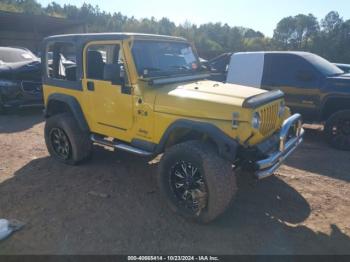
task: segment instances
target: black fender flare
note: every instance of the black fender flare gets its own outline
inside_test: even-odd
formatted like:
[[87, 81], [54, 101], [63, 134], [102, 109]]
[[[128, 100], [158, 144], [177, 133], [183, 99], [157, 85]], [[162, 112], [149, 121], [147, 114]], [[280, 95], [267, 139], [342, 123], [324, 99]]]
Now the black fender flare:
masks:
[[54, 101], [62, 102], [62, 103], [66, 104], [73, 115], [82, 131], [88, 131], [90, 130], [80, 105], [78, 101], [75, 97], [68, 95], [55, 93], [48, 96], [47, 103], [44, 113], [45, 117], [49, 117], [51, 115], [50, 108], [50, 104]]
[[217, 146], [219, 155], [225, 159], [232, 162], [236, 159], [237, 152], [239, 147], [239, 143], [235, 140], [226, 134], [216, 126], [212, 124], [195, 121], [184, 119], [179, 119], [174, 122], [168, 127], [166, 131], [163, 135], [159, 143], [156, 147], [156, 153], [158, 154], [164, 151], [165, 146], [171, 133], [176, 132], [176, 129], [185, 129], [192, 130], [205, 135], [209, 137]]

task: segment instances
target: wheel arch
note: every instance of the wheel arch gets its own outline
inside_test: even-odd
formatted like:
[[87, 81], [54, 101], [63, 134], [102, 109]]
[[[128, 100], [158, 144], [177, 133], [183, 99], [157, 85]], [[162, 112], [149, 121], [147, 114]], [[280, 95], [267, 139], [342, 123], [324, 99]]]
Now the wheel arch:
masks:
[[75, 97], [69, 95], [56, 93], [54, 94], [49, 95], [45, 109], [44, 113], [45, 117], [49, 117], [55, 115], [59, 113], [63, 113], [67, 112], [71, 113], [76, 120], [78, 124], [82, 131], [89, 131], [89, 127], [82, 110], [80, 105], [78, 101]]
[[328, 96], [330, 97], [326, 97], [323, 103], [322, 108], [321, 116], [321, 120], [327, 120], [333, 113], [344, 110], [350, 110], [350, 96], [345, 97], [339, 96]]
[[169, 126], [163, 135], [159, 143], [156, 147], [156, 153], [158, 154], [162, 152], [167, 148], [173, 145], [183, 142], [191, 140], [204, 140], [213, 144], [214, 144], [220, 156], [232, 162], [236, 159], [236, 156], [239, 145], [238, 142], [233, 139], [227, 135], [221, 130], [213, 124], [204, 123], [185, 119], [177, 120]]

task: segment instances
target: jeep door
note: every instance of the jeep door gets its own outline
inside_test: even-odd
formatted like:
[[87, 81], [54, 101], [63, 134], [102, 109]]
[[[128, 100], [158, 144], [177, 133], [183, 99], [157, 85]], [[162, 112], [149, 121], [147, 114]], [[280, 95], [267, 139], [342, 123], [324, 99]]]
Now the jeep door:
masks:
[[132, 127], [133, 122], [132, 113], [132, 100], [131, 89], [128, 84], [128, 79], [125, 68], [123, 50], [121, 42], [115, 41], [109, 41], [105, 42], [90, 42], [84, 49], [84, 77], [83, 82], [88, 98], [91, 111], [90, 119], [93, 124], [92, 128], [94, 132], [99, 133], [113, 137], [117, 136], [121, 138], [126, 137], [125, 132]]
[[262, 88], [269, 90], [280, 89], [285, 93], [286, 104], [291, 108], [294, 113], [301, 113], [305, 119], [315, 120], [319, 113], [320, 103], [320, 88], [322, 79], [321, 75], [314, 69], [315, 68], [300, 56], [293, 54], [269, 53], [265, 55], [264, 72], [262, 82]]

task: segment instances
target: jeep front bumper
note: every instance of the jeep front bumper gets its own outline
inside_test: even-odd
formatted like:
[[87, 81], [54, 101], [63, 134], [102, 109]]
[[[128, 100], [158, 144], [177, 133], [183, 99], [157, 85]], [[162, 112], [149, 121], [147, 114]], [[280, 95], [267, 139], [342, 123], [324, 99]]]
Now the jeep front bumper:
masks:
[[300, 114], [295, 114], [290, 117], [284, 121], [279, 134], [279, 145], [278, 149], [274, 152], [269, 154], [267, 158], [259, 160], [255, 163], [257, 168], [255, 175], [258, 179], [262, 179], [267, 177], [273, 174], [280, 166], [284, 162], [287, 157], [291, 155], [298, 146], [303, 140], [304, 131], [302, 127], [301, 116]]

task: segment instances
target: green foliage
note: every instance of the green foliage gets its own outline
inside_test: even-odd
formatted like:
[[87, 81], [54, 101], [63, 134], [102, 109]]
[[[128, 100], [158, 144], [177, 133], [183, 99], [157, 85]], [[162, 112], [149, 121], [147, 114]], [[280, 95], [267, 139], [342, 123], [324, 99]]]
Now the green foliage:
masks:
[[109, 13], [100, 10], [98, 6], [93, 6], [86, 3], [79, 7], [68, 4], [62, 6], [54, 2], [50, 3], [47, 7], [43, 7], [35, 0], [1, 0], [0, 5], [0, 10], [15, 12], [23, 12], [31, 14], [41, 14], [77, 20], [86, 21], [88, 32], [134, 32], [182, 36], [193, 42], [196, 46], [200, 55], [205, 58], [210, 58], [225, 52], [279, 50], [303, 50], [317, 53], [332, 61], [350, 63], [350, 20], [344, 21], [337, 12], [333, 11], [326, 15], [326, 17], [319, 22], [312, 14], [305, 15], [301, 14], [284, 18], [278, 23], [274, 32], [273, 38], [266, 37], [260, 32], [249, 28], [239, 27], [232, 27], [226, 24], [216, 23], [209, 23], [198, 26], [193, 24], [189, 21], [177, 26], [167, 18], [163, 18], [158, 20], [153, 17], [140, 19], [125, 16], [120, 13]]
[[337, 12], [331, 10], [320, 23], [319, 23], [313, 15], [299, 15], [292, 17], [288, 17], [283, 19], [278, 23], [274, 33], [275, 48], [283, 50], [303, 50], [316, 53], [331, 61], [342, 63], [350, 63], [350, 52], [349, 48], [350, 44], [350, 20], [344, 22]]
[[31, 14], [37, 14], [35, 15], [43, 14], [44, 12], [41, 5], [34, 0], [2, 0], [0, 4], [0, 10], [14, 12], [21, 12]]
[[283, 49], [294, 49], [300, 50], [307, 49], [310, 44], [315, 36], [319, 33], [320, 28], [317, 20], [312, 14], [306, 15], [300, 14], [293, 17], [292, 16], [284, 18], [278, 23], [276, 28], [274, 32], [274, 39], [279, 46]]

